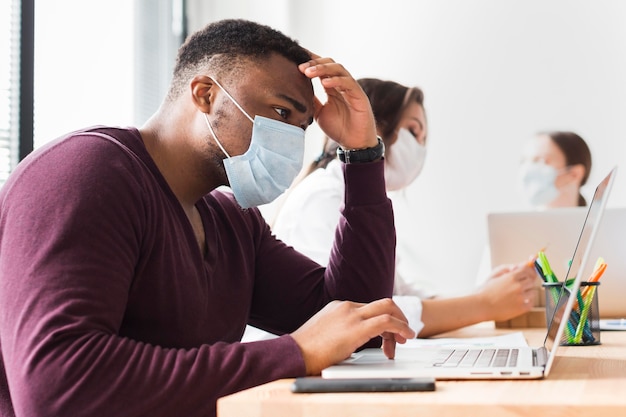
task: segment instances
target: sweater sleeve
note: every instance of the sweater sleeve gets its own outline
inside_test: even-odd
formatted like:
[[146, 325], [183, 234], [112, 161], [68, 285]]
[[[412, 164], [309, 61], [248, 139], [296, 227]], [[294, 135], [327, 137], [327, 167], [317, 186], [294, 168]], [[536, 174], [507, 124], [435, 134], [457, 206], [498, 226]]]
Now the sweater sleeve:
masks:
[[330, 300], [345, 300], [368, 302], [392, 296], [394, 280], [395, 232], [391, 202], [386, 196], [384, 184], [383, 161], [364, 164], [348, 164], [344, 165], [345, 191], [345, 204], [340, 208], [341, 216], [335, 232], [335, 238], [327, 268], [323, 267], [271, 236], [268, 229], [262, 240], [257, 261], [257, 286], [251, 313], [251, 324], [274, 333], [280, 334], [295, 330]]
[[353, 301], [368, 302], [392, 296], [394, 283], [396, 237], [392, 205], [386, 194], [384, 179], [384, 160], [372, 163], [364, 164], [343, 164], [346, 189], [345, 190], [345, 203], [335, 236], [335, 240], [328, 267], [328, 281], [329, 291], [335, 299], [348, 299]]

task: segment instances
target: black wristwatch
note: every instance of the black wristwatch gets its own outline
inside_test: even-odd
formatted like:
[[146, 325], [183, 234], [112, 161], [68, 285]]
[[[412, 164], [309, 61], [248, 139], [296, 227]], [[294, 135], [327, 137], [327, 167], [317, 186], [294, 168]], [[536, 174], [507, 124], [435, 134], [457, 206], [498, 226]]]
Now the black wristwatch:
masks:
[[340, 147], [337, 148], [337, 154], [341, 162], [348, 163], [359, 163], [372, 162], [377, 160], [383, 157], [385, 149], [384, 144], [380, 136], [377, 136], [378, 144], [373, 147], [363, 149], [345, 150]]

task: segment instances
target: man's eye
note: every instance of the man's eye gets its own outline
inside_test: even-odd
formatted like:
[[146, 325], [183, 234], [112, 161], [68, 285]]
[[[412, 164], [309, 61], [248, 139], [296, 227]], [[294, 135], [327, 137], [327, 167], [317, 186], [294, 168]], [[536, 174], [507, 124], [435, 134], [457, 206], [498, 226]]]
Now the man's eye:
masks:
[[275, 108], [274, 110], [279, 114], [281, 118], [286, 119], [288, 118], [289, 114], [288, 110], [281, 108]]

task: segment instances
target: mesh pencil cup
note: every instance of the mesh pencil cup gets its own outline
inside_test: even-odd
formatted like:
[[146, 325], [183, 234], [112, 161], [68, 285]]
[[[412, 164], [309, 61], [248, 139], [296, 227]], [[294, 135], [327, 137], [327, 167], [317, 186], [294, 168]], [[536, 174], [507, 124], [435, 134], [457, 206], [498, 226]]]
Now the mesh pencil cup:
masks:
[[[581, 282], [579, 290], [577, 294], [570, 294], [571, 297], [575, 297], [571, 314], [559, 345], [570, 346], [575, 346], [596, 345], [600, 344], [599, 310], [598, 297], [598, 290], [599, 282]], [[563, 284], [562, 282], [542, 283], [545, 290], [546, 304], [546, 316], [547, 326], [549, 327], [556, 308], [563, 308], [567, 297], [560, 300], [561, 291]]]

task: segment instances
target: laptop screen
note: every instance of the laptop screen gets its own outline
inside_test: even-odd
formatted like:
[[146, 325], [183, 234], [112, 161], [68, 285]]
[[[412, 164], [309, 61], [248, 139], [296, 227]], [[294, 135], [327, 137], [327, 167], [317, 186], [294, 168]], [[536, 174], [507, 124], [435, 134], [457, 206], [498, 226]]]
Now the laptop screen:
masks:
[[[602, 181], [597, 187], [591, 202], [577, 243], [572, 257], [572, 261], [568, 269], [565, 281], [575, 277], [574, 283], [570, 286], [570, 290], [563, 288], [548, 329], [544, 345], [552, 354], [555, 343], [559, 344], [563, 335], [564, 326], [560, 326], [566, 314], [568, 318], [573, 304], [573, 300], [570, 301], [570, 294], [578, 291], [581, 281], [586, 280], [590, 277], [593, 271], [595, 260], [589, 260], [590, 247], [595, 235], [604, 210], [615, 174], [616, 168], [614, 168]], [[551, 358], [555, 355], [550, 354]]]

